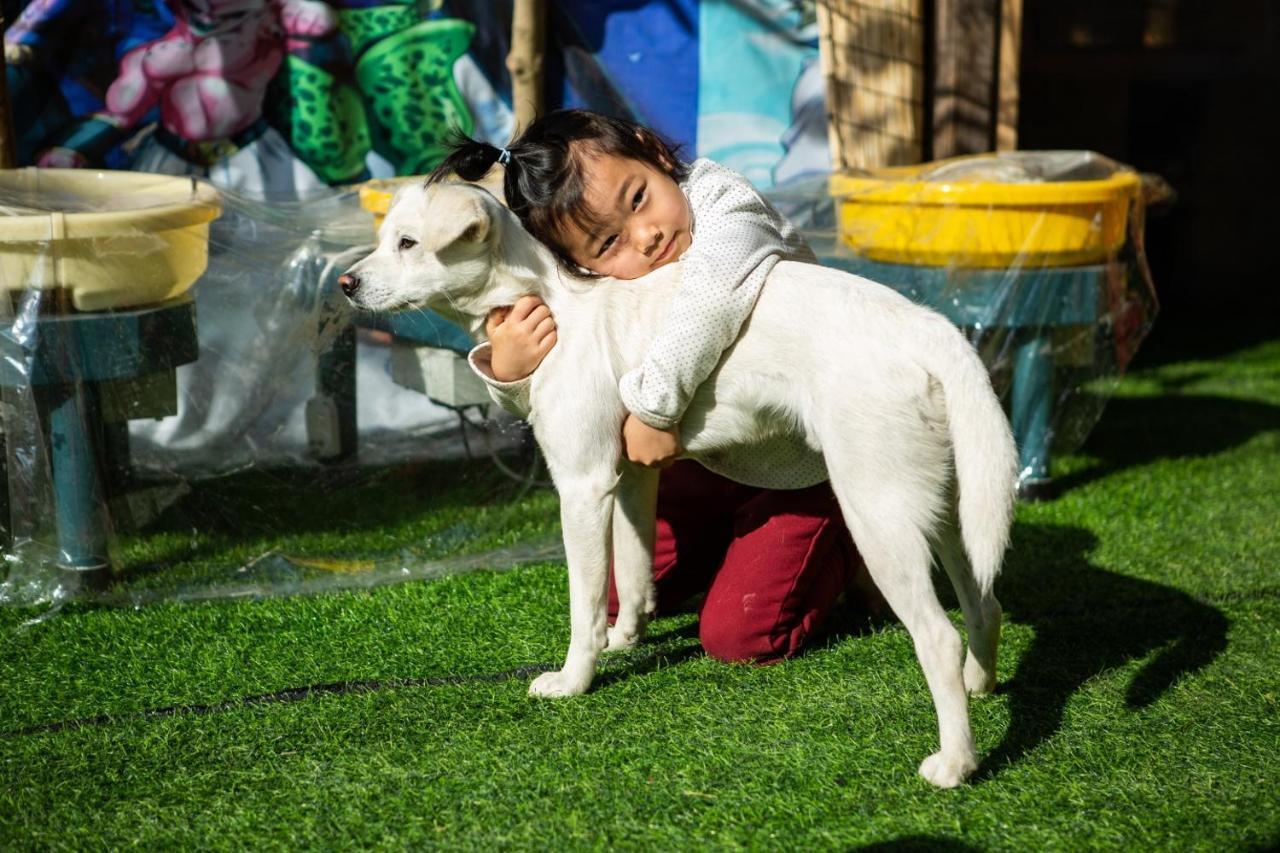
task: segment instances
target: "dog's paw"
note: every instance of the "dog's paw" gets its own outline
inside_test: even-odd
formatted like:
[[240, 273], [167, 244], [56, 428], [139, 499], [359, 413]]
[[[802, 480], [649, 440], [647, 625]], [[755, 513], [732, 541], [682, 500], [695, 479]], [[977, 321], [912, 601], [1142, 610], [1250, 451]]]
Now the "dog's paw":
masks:
[[586, 692], [590, 682], [589, 678], [585, 680], [573, 677], [564, 670], [542, 673], [530, 684], [529, 691], [530, 696], [545, 698], [557, 698], [580, 695]]
[[982, 695], [992, 693], [996, 686], [996, 678], [994, 666], [984, 666], [971, 652], [967, 655], [964, 667], [964, 682], [967, 692], [972, 695]]
[[626, 631], [615, 625], [608, 628], [606, 646], [605, 651], [610, 652], [634, 647], [640, 640], [642, 636], [639, 631]]
[[925, 758], [919, 768], [920, 775], [937, 787], [947, 789], [959, 786], [973, 773], [977, 766], [976, 757], [972, 755], [946, 756], [940, 751]]

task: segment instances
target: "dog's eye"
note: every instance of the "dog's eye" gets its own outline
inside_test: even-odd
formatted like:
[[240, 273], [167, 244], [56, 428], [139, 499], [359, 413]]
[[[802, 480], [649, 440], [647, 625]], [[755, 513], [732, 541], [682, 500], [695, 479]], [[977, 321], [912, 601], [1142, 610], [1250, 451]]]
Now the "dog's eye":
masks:
[[398, 246], [399, 250], [406, 251], [417, 245], [417, 241], [409, 237], [402, 237], [399, 241]]

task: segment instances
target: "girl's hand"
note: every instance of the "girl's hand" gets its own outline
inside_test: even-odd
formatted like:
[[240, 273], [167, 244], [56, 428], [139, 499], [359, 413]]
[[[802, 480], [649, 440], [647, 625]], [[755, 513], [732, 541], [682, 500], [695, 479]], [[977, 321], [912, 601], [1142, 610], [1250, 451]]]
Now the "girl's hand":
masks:
[[624, 453], [631, 462], [653, 468], [666, 468], [675, 461], [681, 449], [678, 428], [666, 430], [655, 429], [629, 413], [622, 429]]
[[556, 343], [557, 338], [556, 325], [549, 309], [537, 296], [527, 295], [519, 298], [513, 306], [492, 309], [486, 320], [486, 332], [491, 342], [491, 370], [495, 379], [501, 382], [510, 382], [525, 378], [534, 371]]

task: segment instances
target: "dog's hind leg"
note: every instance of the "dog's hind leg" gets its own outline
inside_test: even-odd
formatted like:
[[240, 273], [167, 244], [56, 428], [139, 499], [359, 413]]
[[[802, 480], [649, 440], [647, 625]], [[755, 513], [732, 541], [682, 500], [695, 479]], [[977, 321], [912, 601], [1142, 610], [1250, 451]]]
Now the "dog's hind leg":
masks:
[[[924, 759], [918, 771], [933, 784], [946, 789], [961, 784], [977, 767], [962, 671], [963, 642], [938, 601], [931, 579], [932, 557], [929, 542], [929, 528], [939, 516], [943, 485], [929, 482], [929, 467], [912, 454], [909, 443], [895, 440], [891, 430], [876, 430], [876, 436], [861, 435], [856, 448], [845, 442], [842, 453], [826, 453], [833, 486], [850, 530], [874, 582], [910, 635], [938, 714], [940, 750]], [[885, 471], [885, 459], [894, 460], [895, 471]]]
[[649, 615], [656, 605], [653, 580], [653, 559], [658, 472], [641, 466], [624, 463], [616, 495], [613, 517], [613, 574], [618, 596], [619, 607], [615, 625], [608, 630], [607, 651], [632, 647], [643, 637]]
[[[879, 494], [849, 501], [846, 520], [874, 582], [910, 635], [938, 714], [940, 750], [922, 761], [919, 773], [938, 787], [948, 788], [961, 784], [977, 767], [961, 665], [963, 650], [961, 639], [938, 601], [930, 578], [931, 556], [925, 532], [894, 522], [889, 517], [903, 506], [887, 500], [882, 489]], [[848, 499], [842, 494], [842, 505]]]
[[992, 692], [996, 684], [996, 669], [1003, 611], [993, 593], [983, 594], [975, 578], [962, 542], [957, 515], [953, 509], [946, 523], [941, 526], [936, 537], [936, 549], [940, 560], [955, 589], [965, 619], [968, 645], [964, 668], [964, 680], [966, 688], [970, 694], [983, 694]]

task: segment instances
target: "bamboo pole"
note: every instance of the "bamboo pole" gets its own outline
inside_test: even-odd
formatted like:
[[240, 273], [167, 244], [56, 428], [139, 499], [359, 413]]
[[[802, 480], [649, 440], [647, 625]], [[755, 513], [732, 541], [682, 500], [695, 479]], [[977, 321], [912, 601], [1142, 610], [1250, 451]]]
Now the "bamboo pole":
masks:
[[517, 132], [526, 127], [543, 111], [543, 59], [545, 40], [546, 0], [515, 0], [512, 19], [511, 49], [505, 62], [512, 78], [512, 104]]
[[841, 170], [916, 163], [922, 159], [924, 119], [924, 0], [819, 0], [817, 8], [821, 65], [827, 82], [828, 126], [833, 168]]

